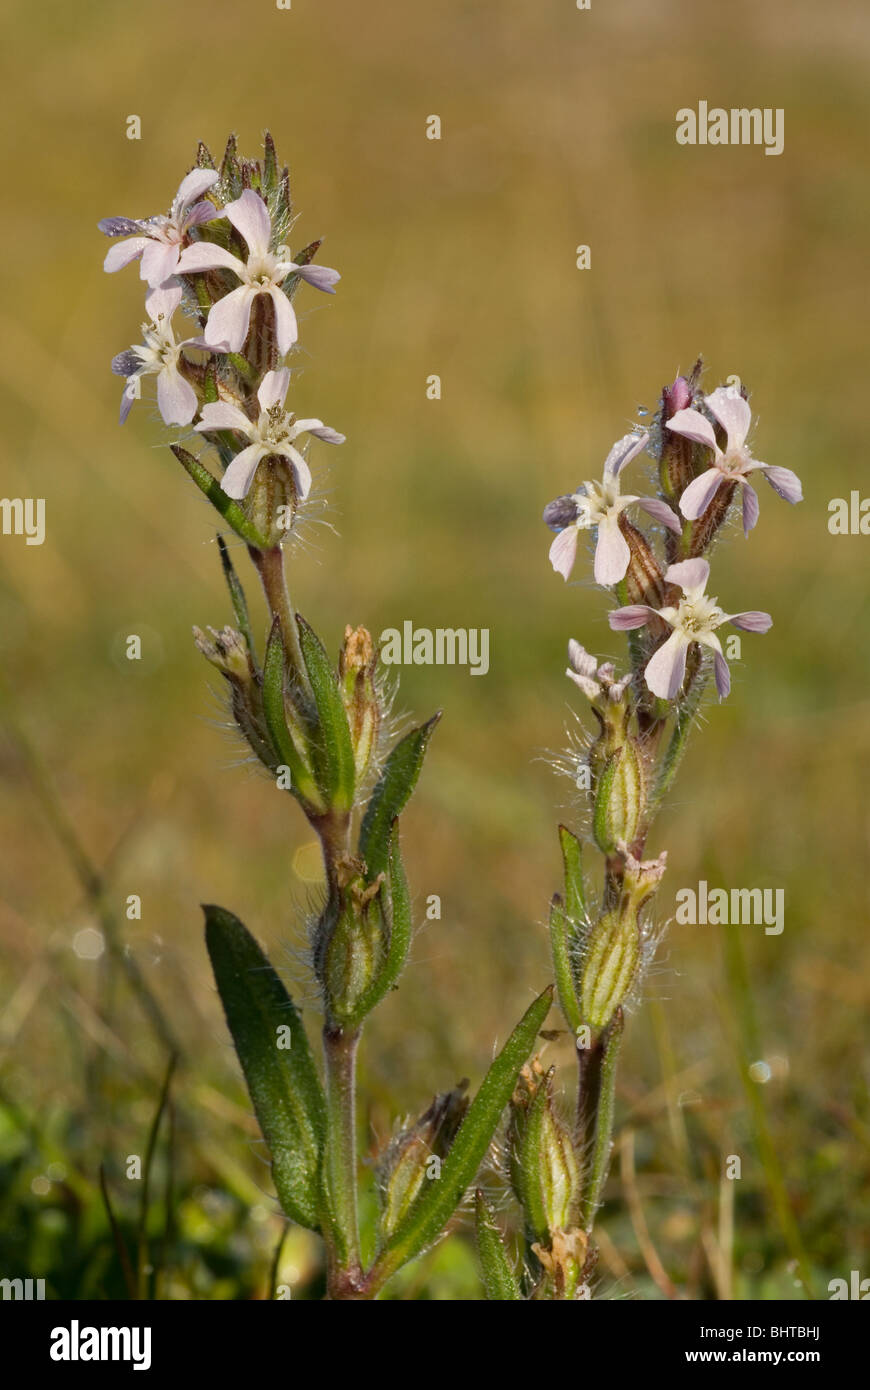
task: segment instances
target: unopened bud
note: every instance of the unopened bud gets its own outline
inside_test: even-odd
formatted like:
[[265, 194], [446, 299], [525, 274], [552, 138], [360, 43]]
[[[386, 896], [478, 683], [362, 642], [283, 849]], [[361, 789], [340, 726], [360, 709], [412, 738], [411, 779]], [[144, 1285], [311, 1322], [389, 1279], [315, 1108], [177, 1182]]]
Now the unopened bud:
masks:
[[593, 832], [598, 847], [606, 854], [611, 854], [619, 842], [632, 843], [637, 832], [645, 802], [645, 793], [643, 769], [635, 740], [630, 737], [609, 755], [597, 780], [593, 818]]
[[653, 861], [640, 862], [631, 855], [623, 843], [617, 847], [624, 864], [619, 903], [600, 915], [586, 943], [581, 979], [581, 1010], [584, 1021], [598, 1031], [606, 1026], [619, 1006], [625, 1002], [634, 984], [640, 960], [642, 935], [640, 913], [657, 889], [666, 866], [666, 853]]
[[545, 1073], [536, 1058], [532, 1065], [523, 1068], [511, 1102], [511, 1116], [508, 1134], [511, 1182], [525, 1213], [527, 1227], [535, 1239], [549, 1244], [552, 1233], [574, 1225], [578, 1218], [581, 1190], [579, 1164], [569, 1130], [556, 1111], [553, 1092], [553, 1069]]
[[435, 1096], [431, 1105], [414, 1123], [405, 1127], [391, 1141], [377, 1167], [381, 1205], [381, 1230], [384, 1237], [390, 1237], [408, 1213], [426, 1179], [437, 1181], [442, 1160], [446, 1157], [469, 1103], [465, 1094], [469, 1081], [463, 1080], [453, 1090]]
[[388, 932], [384, 919], [381, 898], [385, 877], [382, 873], [371, 885], [366, 882], [361, 863], [347, 856], [338, 863], [338, 906], [334, 909], [328, 903], [318, 928], [319, 939], [315, 939], [315, 967], [326, 997], [327, 1012], [330, 1023], [345, 1026], [354, 1020], [356, 1006], [375, 980], [383, 962], [388, 945]]
[[342, 697], [347, 714], [353, 748], [357, 786], [361, 782], [369, 766], [376, 742], [381, 722], [381, 711], [375, 679], [378, 658], [369, 633], [365, 627], [352, 628], [347, 625], [343, 644], [339, 657], [338, 675]]

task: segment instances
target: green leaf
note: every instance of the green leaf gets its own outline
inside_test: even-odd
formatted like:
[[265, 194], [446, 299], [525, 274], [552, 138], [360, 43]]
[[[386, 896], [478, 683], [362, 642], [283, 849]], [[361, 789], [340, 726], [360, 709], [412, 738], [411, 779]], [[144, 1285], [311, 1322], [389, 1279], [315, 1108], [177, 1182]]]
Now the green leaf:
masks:
[[335, 672], [325, 649], [314, 631], [301, 615], [296, 614], [301, 648], [317, 711], [319, 736], [312, 750], [321, 788], [330, 807], [339, 811], [348, 811], [353, 805], [355, 785], [355, 762], [347, 715]]
[[411, 731], [392, 750], [367, 806], [359, 836], [359, 852], [367, 867], [367, 876], [370, 882], [387, 867], [392, 824], [407, 803], [419, 776], [430, 736], [441, 716], [439, 712], [423, 725]]
[[484, 1157], [502, 1113], [512, 1094], [518, 1073], [532, 1050], [538, 1033], [552, 1004], [553, 986], [548, 986], [529, 1008], [490, 1067], [458, 1131], [443, 1165], [439, 1179], [427, 1183], [405, 1220], [401, 1223], [372, 1270], [374, 1286], [381, 1284], [399, 1268], [427, 1247], [437, 1238], [461, 1201]]
[[[279, 977], [248, 930], [234, 914], [214, 905], [204, 905], [207, 947], [226, 1016], [258, 1120], [271, 1155], [273, 1180], [286, 1215], [312, 1229], [318, 1229], [318, 1165], [325, 1132], [325, 1098], [299, 1013]], [[278, 1042], [289, 1035], [278, 1030], [289, 1029], [290, 1048], [279, 1048]]]
[[280, 761], [290, 769], [293, 793], [320, 812], [326, 809], [316, 785], [296, 747], [287, 725], [284, 695], [285, 669], [285, 654], [279, 618], [276, 614], [269, 636], [263, 667], [263, 706], [267, 727]]
[[410, 895], [401, 857], [397, 819], [393, 824], [386, 880], [381, 889], [380, 900], [389, 935], [387, 955], [376, 978], [360, 999], [354, 1013], [354, 1026], [364, 1019], [394, 986], [405, 964], [413, 935]]
[[219, 482], [200, 461], [179, 445], [173, 444], [171, 448], [176, 457], [202, 492], [234, 531], [250, 545], [259, 550], [269, 549], [268, 543], [251, 523], [237, 503], [224, 492]]
[[223, 537], [219, 533], [217, 539], [223, 571], [229, 591], [234, 612], [238, 627], [244, 638], [251, 658], [256, 665], [255, 649], [247, 604], [244, 592]]
[[565, 909], [570, 917], [577, 921], [583, 920], [586, 909], [586, 897], [581, 858], [582, 852], [581, 841], [566, 827], [560, 824], [559, 829], [560, 846], [562, 851], [565, 881]]
[[485, 1291], [488, 1301], [522, 1301], [522, 1296], [519, 1281], [513, 1268], [500, 1231], [496, 1223], [493, 1209], [483, 1196], [479, 1189], [476, 1194], [476, 1237]]

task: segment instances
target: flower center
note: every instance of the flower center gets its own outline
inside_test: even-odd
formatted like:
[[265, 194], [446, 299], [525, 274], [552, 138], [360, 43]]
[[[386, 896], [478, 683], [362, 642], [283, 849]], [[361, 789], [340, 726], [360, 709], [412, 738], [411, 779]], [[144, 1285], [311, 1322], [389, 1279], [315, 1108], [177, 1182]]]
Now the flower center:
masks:
[[683, 599], [679, 605], [678, 624], [686, 634], [705, 634], [712, 631], [718, 626], [724, 615], [714, 599], [704, 595], [691, 599]]

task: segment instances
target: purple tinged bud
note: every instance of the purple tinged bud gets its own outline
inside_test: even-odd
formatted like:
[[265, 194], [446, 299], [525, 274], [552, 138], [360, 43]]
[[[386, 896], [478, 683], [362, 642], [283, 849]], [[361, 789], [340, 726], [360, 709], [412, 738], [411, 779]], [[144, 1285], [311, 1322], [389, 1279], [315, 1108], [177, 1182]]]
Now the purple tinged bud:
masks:
[[687, 408], [691, 405], [692, 394], [687, 379], [682, 376], [677, 376], [671, 386], [663, 388], [663, 399], [665, 418], [671, 418], [679, 411]]
[[576, 498], [570, 495], [564, 495], [549, 503], [545, 508], [543, 514], [543, 521], [550, 529], [558, 532], [564, 529], [576, 521], [578, 514], [578, 508]]
[[111, 369], [114, 374], [125, 377], [130, 377], [135, 373], [141, 364], [139, 358], [132, 349], [128, 349], [114, 356], [111, 363]]

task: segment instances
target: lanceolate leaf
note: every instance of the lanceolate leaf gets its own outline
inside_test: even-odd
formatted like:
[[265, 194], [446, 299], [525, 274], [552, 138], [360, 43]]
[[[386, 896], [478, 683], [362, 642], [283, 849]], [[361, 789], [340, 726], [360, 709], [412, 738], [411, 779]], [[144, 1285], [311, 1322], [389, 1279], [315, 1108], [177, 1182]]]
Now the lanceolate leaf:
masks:
[[295, 1005], [260, 947], [238, 918], [218, 906], [205, 905], [206, 942], [222, 1003], [257, 1117], [271, 1155], [273, 1180], [286, 1215], [312, 1229], [318, 1229], [317, 1184], [319, 1157], [325, 1129], [325, 1099], [305, 1032]]
[[492, 1208], [478, 1189], [476, 1196], [476, 1235], [484, 1286], [488, 1301], [521, 1301], [522, 1297], [519, 1281], [512, 1265], [501, 1234], [496, 1223]]
[[560, 896], [555, 894], [551, 903], [549, 926], [551, 949], [559, 1004], [571, 1030], [576, 1033], [582, 1022], [575, 981], [573, 952], [576, 927], [567, 915]]
[[510, 1098], [520, 1069], [527, 1059], [552, 1003], [553, 990], [551, 985], [531, 1005], [492, 1064], [459, 1129], [443, 1165], [439, 1179], [426, 1182], [419, 1197], [376, 1263], [372, 1272], [373, 1284], [379, 1284], [434, 1241], [444, 1228], [471, 1183], [486, 1152], [501, 1115]]
[[250, 545], [259, 550], [268, 549], [268, 543], [251, 523], [237, 503], [224, 492], [218, 480], [199, 460], [179, 445], [171, 445], [172, 451], [196, 484], [232, 529]]
[[338, 811], [348, 811], [353, 804], [355, 777], [354, 756], [347, 716], [335, 673], [323, 645], [309, 624], [297, 613], [300, 643], [317, 710], [319, 729], [319, 737], [315, 745], [315, 755], [318, 759], [321, 786], [331, 806]]
[[391, 752], [366, 809], [359, 838], [359, 852], [367, 867], [367, 875], [370, 882], [387, 867], [392, 823], [407, 803], [419, 776], [429, 739], [440, 717], [439, 712], [423, 725], [413, 730], [402, 739]]
[[244, 592], [223, 537], [219, 534], [217, 538], [222, 566], [229, 591], [237, 624], [246, 642], [251, 659], [255, 662], [255, 651], [246, 598]]
[[586, 897], [581, 858], [581, 842], [567, 827], [560, 825], [559, 830], [560, 846], [562, 851], [565, 881], [565, 908], [569, 916], [577, 922], [584, 918], [586, 907]]

